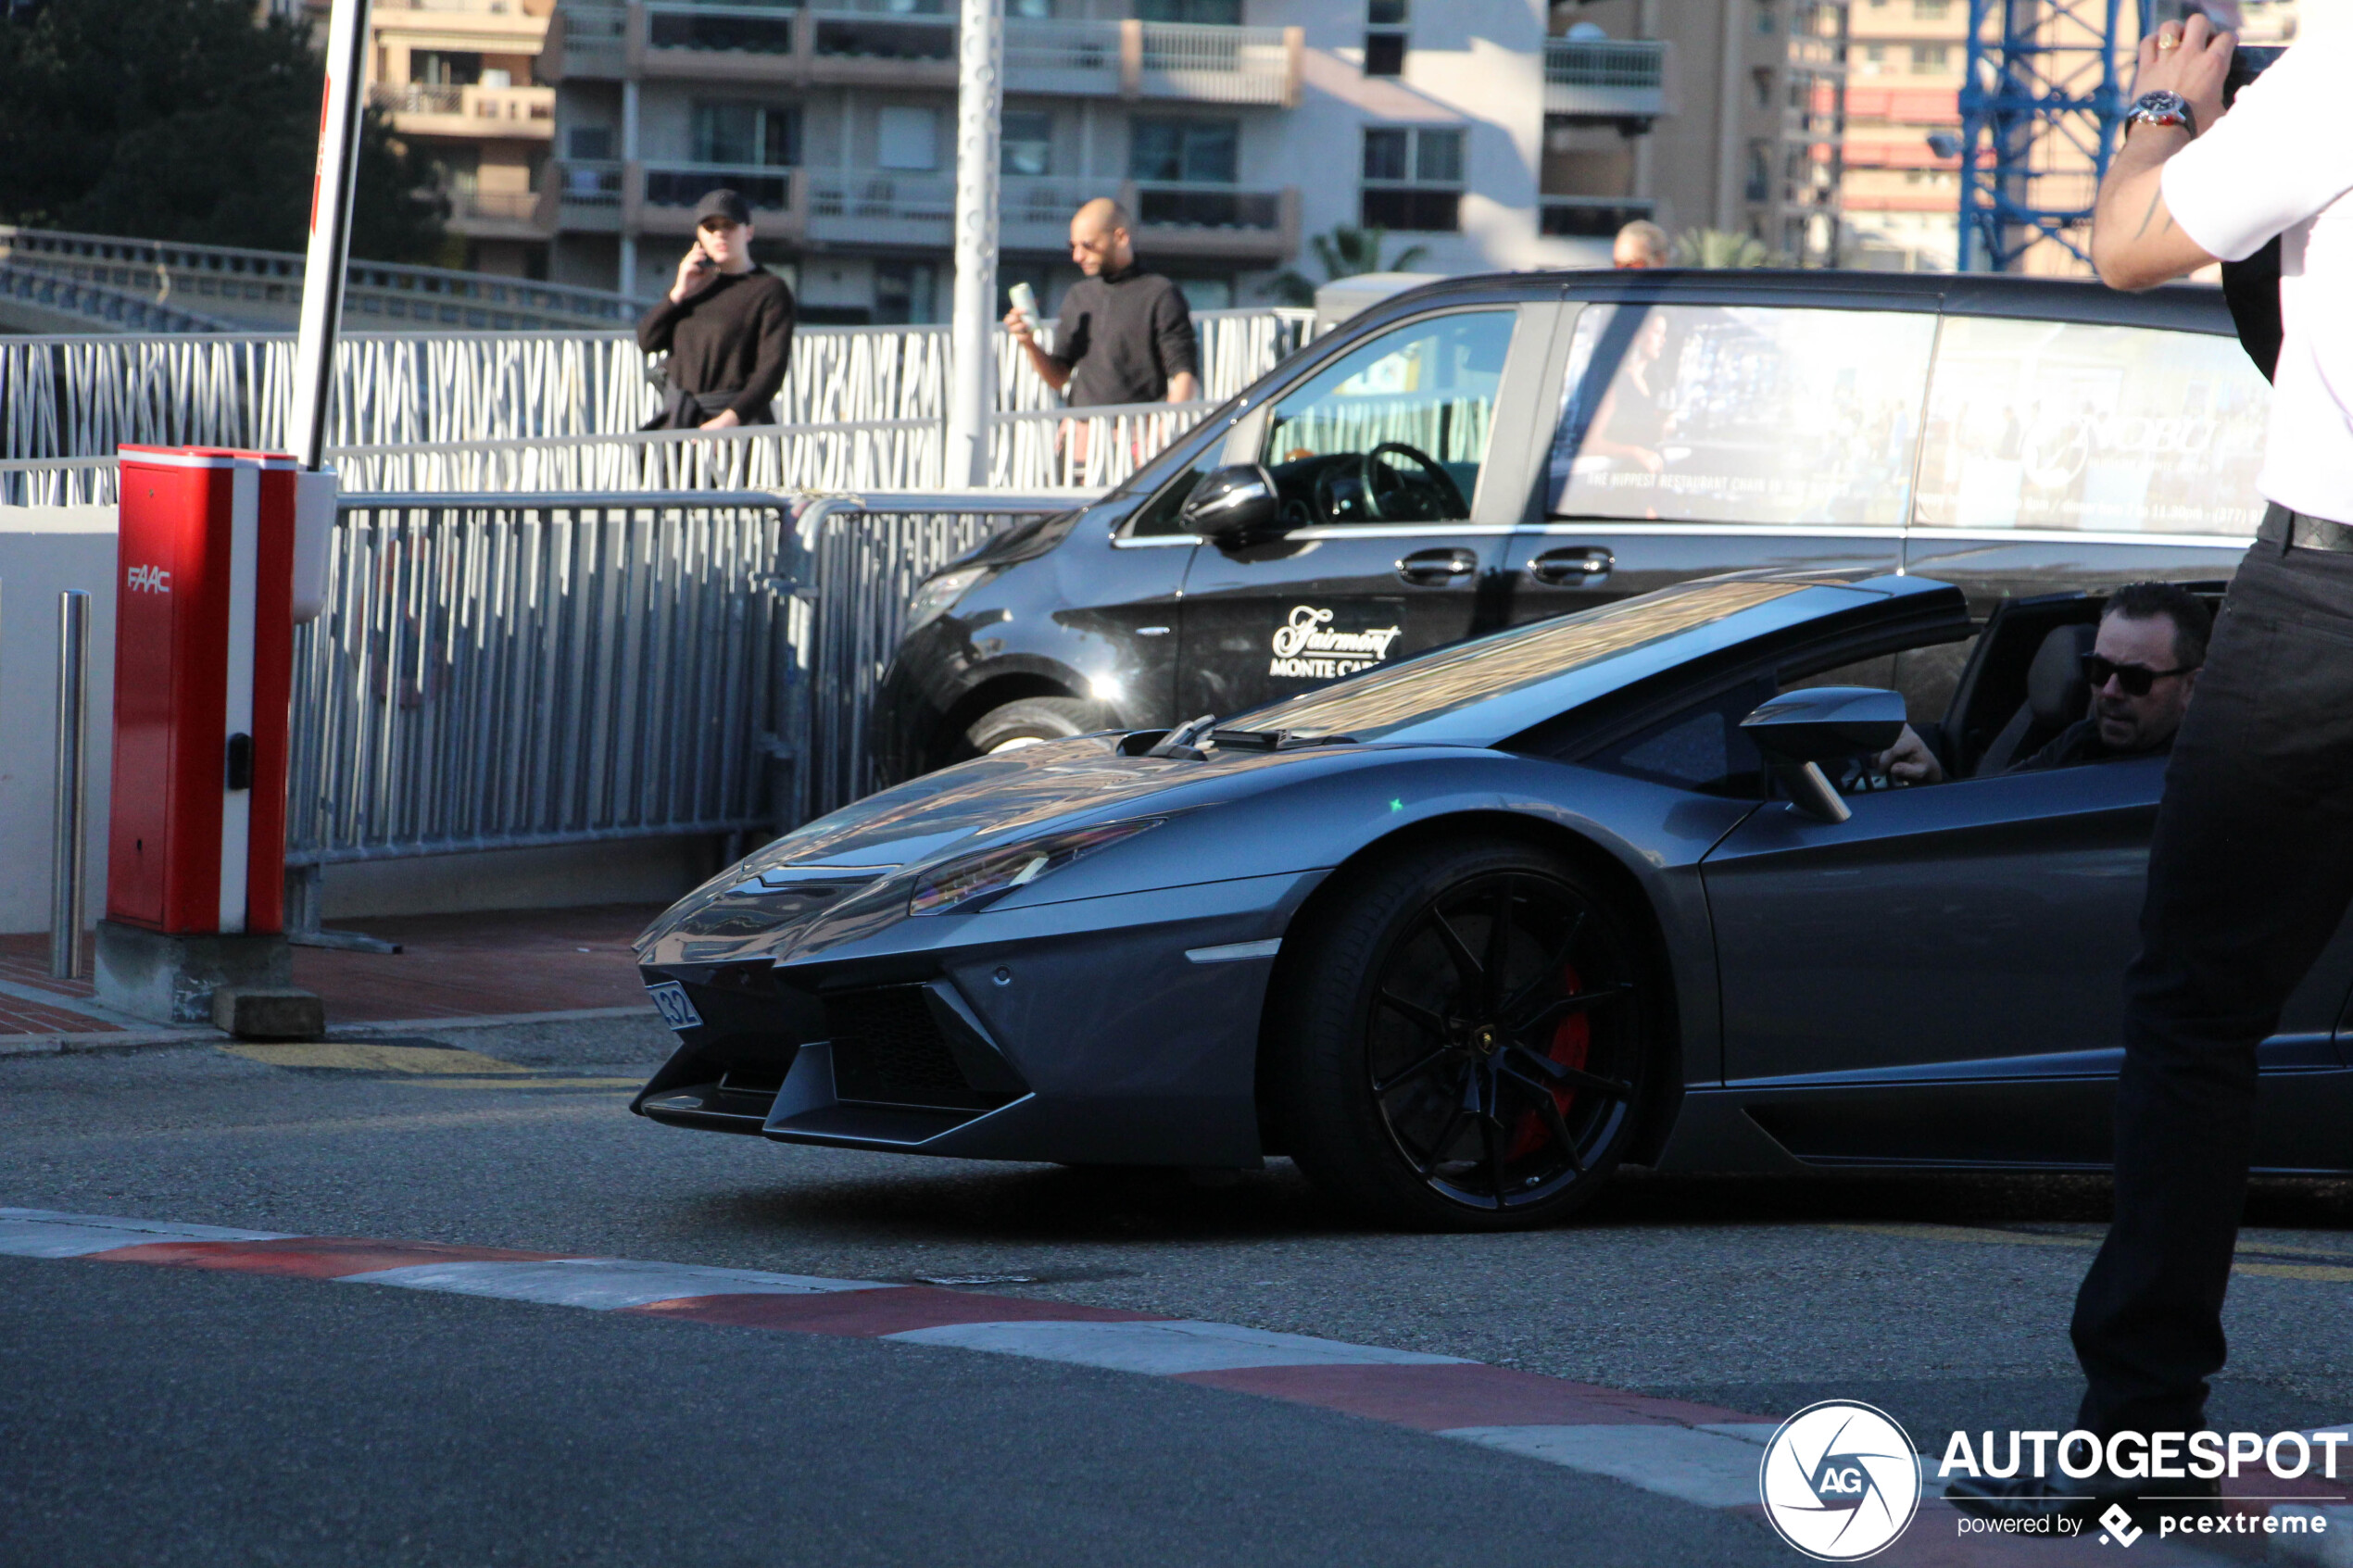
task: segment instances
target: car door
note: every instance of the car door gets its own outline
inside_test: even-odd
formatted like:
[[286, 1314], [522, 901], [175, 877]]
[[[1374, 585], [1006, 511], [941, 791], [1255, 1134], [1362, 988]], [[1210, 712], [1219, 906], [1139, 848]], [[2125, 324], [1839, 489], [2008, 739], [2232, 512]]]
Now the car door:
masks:
[[[2005, 598], [2144, 580], [2211, 581], [2231, 576], [2265, 508], [2255, 483], [2267, 433], [2270, 388], [2232, 337], [2155, 324], [1984, 313], [2019, 305], [2006, 295], [1947, 301], [1927, 404], [1915, 514], [1906, 542], [1906, 570], [1961, 585], [1981, 617]], [[2217, 299], [2207, 312], [2225, 333], [2229, 320]], [[2158, 302], [2125, 302], [2146, 314]]]
[[1718, 571], [1774, 567], [1897, 569], [1937, 316], [1933, 294], [1738, 289], [1719, 283], [1711, 290], [1626, 291], [1584, 304], [1561, 337], [1547, 383], [1549, 451], [1530, 519], [1514, 539], [1507, 568], [1511, 621], [1537, 620]]
[[1184, 587], [1178, 708], [1185, 713], [1233, 713], [1415, 652], [1457, 640], [1498, 619], [1487, 606], [1524, 497], [1523, 440], [1495, 437], [1542, 372], [1554, 305], [1478, 304], [1434, 311], [1390, 327], [1317, 369], [1243, 422], [1226, 460], [1263, 462], [1276, 479], [1287, 526], [1280, 537], [1233, 548], [1204, 542], [1195, 554]]
[[[2102, 1163], [2108, 1157], [2112, 1094], [2121, 1042], [2121, 975], [2134, 953], [2149, 839], [2166, 762], [2152, 757], [1847, 797], [1852, 820], [1833, 824], [1774, 802], [1747, 818], [1704, 860], [1701, 872], [1717, 928], [1727, 1085], [1763, 1092], [1748, 1113], [1802, 1158]], [[2336, 1067], [2333, 1025], [2345, 999], [2353, 950], [2342, 934], [2291, 1003], [2261, 1061], [2271, 1075]], [[2309, 1130], [2275, 1106], [2266, 1113], [2264, 1164], [2309, 1163], [2281, 1152], [2310, 1142]]]

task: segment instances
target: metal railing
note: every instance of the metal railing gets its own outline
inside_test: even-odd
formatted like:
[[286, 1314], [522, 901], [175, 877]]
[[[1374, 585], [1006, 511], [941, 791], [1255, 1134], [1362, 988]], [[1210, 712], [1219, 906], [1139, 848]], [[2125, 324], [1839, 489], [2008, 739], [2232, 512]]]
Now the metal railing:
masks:
[[[0, 505], [27, 502], [26, 485], [41, 475], [92, 471], [124, 443], [197, 444], [274, 449], [282, 445], [293, 347], [292, 335], [209, 336], [168, 334], [0, 338]], [[438, 445], [455, 450], [516, 440], [620, 435], [637, 430], [660, 406], [635, 337], [623, 333], [418, 334], [352, 332], [338, 343], [338, 386], [330, 445], [338, 449]], [[950, 345], [946, 327], [802, 328], [777, 411], [787, 426], [845, 427], [900, 420], [937, 422], [944, 417]], [[1197, 313], [1204, 397], [1218, 402], [1241, 391], [1307, 340], [1313, 312], [1260, 309]], [[1008, 333], [996, 336], [1000, 411], [1059, 411], [1060, 397], [1038, 378]], [[910, 469], [901, 479], [782, 476], [788, 483], [890, 483], [903, 489], [930, 482]]]
[[880, 493], [812, 497], [738, 492], [352, 495], [344, 497], [331, 550], [326, 610], [297, 633], [289, 792], [289, 867], [657, 836], [772, 834], [848, 802], [873, 786], [872, 704], [916, 583], [1007, 521], [1085, 502], [1088, 493]]
[[22, 267], [0, 260], [0, 296], [95, 325], [110, 322], [131, 332], [171, 333], [213, 332], [233, 330], [232, 324], [219, 318], [171, 306], [152, 295], [91, 281]]
[[1291, 50], [1285, 29], [1149, 21], [1141, 24], [1139, 88], [1147, 95], [1175, 95], [1228, 103], [1278, 105], [1288, 103], [1293, 91]]
[[458, 85], [411, 82], [405, 84], [376, 84], [370, 89], [370, 103], [393, 114], [461, 117], [484, 134], [516, 135], [516, 122], [541, 122], [551, 128], [557, 96], [553, 87]]
[[1548, 86], [1658, 89], [1665, 83], [1667, 45], [1661, 41], [1554, 38], [1545, 40], [1543, 70]]
[[[945, 482], [944, 426], [936, 419], [741, 428], [722, 432], [671, 431], [531, 438], [461, 444], [422, 444], [330, 448], [327, 454], [346, 491], [473, 492], [714, 492], [749, 489], [934, 488]], [[1015, 488], [1112, 485], [1125, 480], [1214, 406], [1196, 402], [1022, 411], [991, 416], [991, 483]], [[105, 505], [116, 499], [117, 458], [0, 460], [0, 499], [25, 505]]]
[[296, 634], [287, 864], [297, 866], [655, 835], [737, 834], [770, 826], [789, 811], [790, 796], [769, 785], [771, 764], [789, 753], [780, 737], [787, 598], [773, 590], [789, 537], [785, 503], [774, 495], [351, 495], [344, 499], [330, 553], [327, 608]]
[[907, 603], [917, 583], [1014, 519], [1060, 511], [1093, 499], [1093, 491], [1020, 493], [966, 491], [805, 497], [796, 508], [794, 552], [786, 574], [808, 613], [794, 628], [795, 692], [799, 705], [795, 728], [805, 762], [795, 773], [792, 826], [846, 805], [876, 787], [873, 723], [875, 696], [904, 627]]
[[[232, 331], [240, 318], [292, 322], [299, 303], [305, 257], [298, 254], [22, 229], [0, 224], [0, 270], [46, 274], [140, 295], [214, 324], [182, 330]], [[380, 262], [352, 261], [346, 270], [346, 324], [361, 325], [370, 318], [424, 322], [462, 330], [571, 329], [633, 322], [646, 304], [615, 293], [517, 278]]]

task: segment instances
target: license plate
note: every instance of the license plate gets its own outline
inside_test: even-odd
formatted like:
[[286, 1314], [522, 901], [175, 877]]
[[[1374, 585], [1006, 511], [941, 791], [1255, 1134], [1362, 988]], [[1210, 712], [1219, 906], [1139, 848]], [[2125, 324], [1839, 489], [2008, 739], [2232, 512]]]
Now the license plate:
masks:
[[675, 1031], [702, 1027], [703, 1021], [680, 985], [676, 983], [661, 983], [648, 987], [648, 993], [658, 1012], [668, 1026]]

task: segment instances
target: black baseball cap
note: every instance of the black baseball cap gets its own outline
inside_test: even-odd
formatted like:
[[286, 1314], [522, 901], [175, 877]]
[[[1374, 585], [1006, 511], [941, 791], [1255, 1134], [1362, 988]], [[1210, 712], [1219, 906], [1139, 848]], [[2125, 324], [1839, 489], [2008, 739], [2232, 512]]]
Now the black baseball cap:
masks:
[[723, 218], [735, 224], [749, 224], [752, 220], [751, 208], [743, 196], [735, 190], [723, 188], [710, 191], [701, 197], [695, 209], [695, 218], [698, 228], [708, 219]]

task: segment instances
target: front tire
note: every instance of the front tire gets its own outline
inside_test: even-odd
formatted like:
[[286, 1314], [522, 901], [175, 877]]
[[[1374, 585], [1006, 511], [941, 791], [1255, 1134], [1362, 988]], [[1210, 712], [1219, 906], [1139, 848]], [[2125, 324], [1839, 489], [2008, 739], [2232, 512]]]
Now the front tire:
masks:
[[1029, 697], [1006, 703], [988, 712], [967, 729], [963, 737], [974, 754], [982, 756], [1043, 741], [1079, 735], [1101, 728], [1095, 705], [1074, 697]]
[[1434, 842], [1364, 868], [1320, 902], [1325, 914], [1286, 954], [1265, 1045], [1269, 1102], [1292, 1158], [1327, 1195], [1382, 1223], [1412, 1229], [1509, 1230], [1549, 1224], [1587, 1200], [1610, 1176], [1631, 1136], [1655, 1056], [1652, 1036], [1665, 1012], [1648, 942], [1629, 911], [1567, 859], [1518, 842], [1485, 837]]

